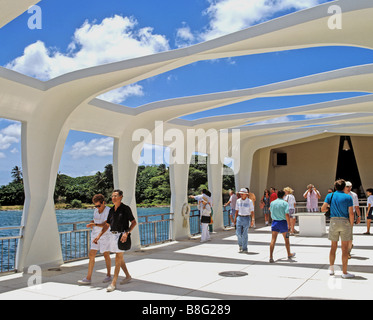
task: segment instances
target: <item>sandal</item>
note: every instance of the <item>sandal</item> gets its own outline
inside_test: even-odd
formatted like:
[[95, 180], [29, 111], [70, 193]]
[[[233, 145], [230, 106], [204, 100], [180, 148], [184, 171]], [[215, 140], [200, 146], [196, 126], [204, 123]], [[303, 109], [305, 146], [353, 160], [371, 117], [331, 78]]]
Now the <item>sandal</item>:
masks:
[[89, 280], [86, 278], [82, 279], [84, 280], [78, 280], [78, 284], [83, 285], [90, 285], [91, 284], [91, 280]]
[[288, 259], [294, 258], [296, 254], [294, 253], [292, 253], [289, 257], [288, 255]]
[[121, 281], [120, 284], [122, 285], [127, 283], [131, 281], [132, 279], [132, 277], [127, 277]]

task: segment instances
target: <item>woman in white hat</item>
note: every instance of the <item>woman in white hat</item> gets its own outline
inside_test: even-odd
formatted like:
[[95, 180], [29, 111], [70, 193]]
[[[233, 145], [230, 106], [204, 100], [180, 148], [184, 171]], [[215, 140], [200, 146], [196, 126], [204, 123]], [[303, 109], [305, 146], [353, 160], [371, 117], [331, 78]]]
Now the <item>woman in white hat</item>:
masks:
[[210, 205], [208, 197], [205, 195], [203, 195], [201, 201], [202, 202], [201, 207], [201, 242], [205, 242], [210, 240], [210, 236], [208, 227], [211, 222], [211, 205]]

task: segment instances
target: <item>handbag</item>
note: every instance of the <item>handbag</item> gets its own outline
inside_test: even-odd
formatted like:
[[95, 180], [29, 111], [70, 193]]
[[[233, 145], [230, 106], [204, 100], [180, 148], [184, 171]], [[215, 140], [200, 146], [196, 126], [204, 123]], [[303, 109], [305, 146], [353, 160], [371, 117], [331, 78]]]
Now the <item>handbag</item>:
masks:
[[126, 242], [121, 242], [121, 238], [123, 234], [124, 233], [120, 233], [118, 240], [118, 249], [128, 251], [126, 250], [130, 250], [131, 246], [131, 234], [128, 234]]
[[262, 209], [265, 207], [265, 203], [262, 199], [260, 202], [260, 206], [259, 204], [261, 210]]
[[211, 222], [211, 216], [202, 216], [201, 219], [201, 223], [206, 223], [210, 224]]
[[326, 218], [330, 218], [330, 213], [331, 215], [330, 210], [330, 209], [332, 201], [334, 194], [335, 193], [332, 193], [331, 200], [330, 204], [326, 212], [325, 211], [325, 216]]

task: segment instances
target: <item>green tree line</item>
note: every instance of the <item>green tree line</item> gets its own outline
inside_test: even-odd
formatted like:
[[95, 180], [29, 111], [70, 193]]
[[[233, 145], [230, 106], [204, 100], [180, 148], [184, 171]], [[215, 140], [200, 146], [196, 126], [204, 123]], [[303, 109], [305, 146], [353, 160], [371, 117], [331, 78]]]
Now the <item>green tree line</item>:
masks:
[[[114, 187], [113, 182], [113, 169], [112, 164], [107, 164], [102, 172], [98, 171], [95, 175], [88, 176], [74, 177], [59, 173], [57, 174], [54, 200], [56, 204], [61, 203], [68, 204], [73, 207], [79, 207], [84, 203], [90, 204], [92, 198], [95, 194], [100, 193], [106, 197], [108, 202], [110, 202], [111, 193]], [[169, 173], [168, 167], [163, 164], [158, 165], [144, 166], [143, 165], [138, 167], [135, 195], [136, 195], [136, 203], [140, 206], [146, 206], [169, 205], [171, 197]], [[22, 172], [20, 167], [16, 166], [12, 170], [11, 175], [13, 179], [9, 184], [0, 187], [0, 205], [4, 206], [19, 205], [23, 205], [25, 197], [24, 194]], [[199, 194], [203, 188], [208, 189], [207, 176], [207, 165], [203, 163], [195, 163], [190, 165], [188, 184], [188, 194]], [[233, 175], [223, 175], [223, 189], [227, 190], [234, 187], [234, 179]], [[226, 166], [225, 170], [230, 170]]]

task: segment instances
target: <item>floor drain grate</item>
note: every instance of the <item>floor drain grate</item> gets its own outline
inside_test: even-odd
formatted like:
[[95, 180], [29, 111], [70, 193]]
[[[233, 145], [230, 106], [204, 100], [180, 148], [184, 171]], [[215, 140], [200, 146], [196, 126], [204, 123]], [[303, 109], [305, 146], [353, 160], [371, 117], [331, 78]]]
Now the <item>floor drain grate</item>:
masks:
[[227, 271], [219, 273], [220, 276], [227, 277], [240, 277], [247, 276], [248, 274], [248, 273], [240, 271]]

